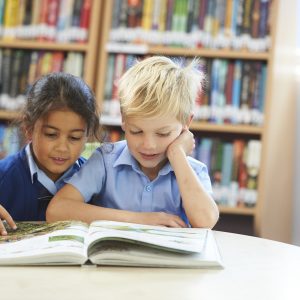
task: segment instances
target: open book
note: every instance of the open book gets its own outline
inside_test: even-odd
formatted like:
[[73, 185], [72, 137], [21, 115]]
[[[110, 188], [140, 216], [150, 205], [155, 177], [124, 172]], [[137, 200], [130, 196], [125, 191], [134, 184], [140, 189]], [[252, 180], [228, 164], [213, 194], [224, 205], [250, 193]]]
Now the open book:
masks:
[[166, 267], [190, 268], [211, 267], [222, 267], [220, 255], [212, 231], [208, 229], [184, 228], [172, 228], [108, 221], [95, 221], [89, 225], [78, 221], [60, 221], [62, 222], [50, 223], [22, 222], [17, 223], [18, 229], [14, 231], [8, 229], [8, 236], [0, 236], [0, 265], [60, 265], [75, 264], [82, 265], [88, 263], [99, 265]]

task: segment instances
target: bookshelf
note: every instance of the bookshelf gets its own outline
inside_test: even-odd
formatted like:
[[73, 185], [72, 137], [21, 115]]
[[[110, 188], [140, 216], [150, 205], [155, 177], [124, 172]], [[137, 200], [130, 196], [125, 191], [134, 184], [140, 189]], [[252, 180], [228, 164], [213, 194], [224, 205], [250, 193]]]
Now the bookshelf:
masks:
[[[102, 1], [86, 0], [81, 1], [74, 1], [73, 5], [75, 6], [75, 2], [81, 4], [81, 10], [83, 10], [85, 6], [89, 7], [89, 16], [86, 23], [90, 23], [87, 30], [87, 40], [64, 41], [48, 40], [44, 38], [27, 39], [6, 37], [3, 34], [0, 40], [0, 50], [8, 49], [17, 50], [24, 50], [48, 52], [53, 53], [58, 51], [63, 53], [63, 55], [73, 52], [82, 54], [84, 61], [82, 68], [82, 76], [87, 83], [94, 89], [95, 85], [97, 54], [99, 34], [101, 33], [100, 20], [101, 22]], [[0, 109], [0, 121], [7, 121], [14, 120], [17, 115], [17, 112]], [[31, 11], [34, 11], [34, 6], [38, 2], [42, 5], [48, 1], [32, 1], [31, 0], [26, 3], [32, 3]], [[64, 2], [54, 0], [50, 3], [62, 4]], [[10, 1], [6, 1], [6, 6], [8, 3]], [[2, 27], [2, 33], [5, 31]], [[13, 1], [10, 3], [17, 3]], [[72, 7], [68, 9], [74, 9]]]
[[[116, 6], [120, 1], [105, 2], [103, 9], [102, 33], [100, 37], [99, 60], [97, 78], [96, 94], [102, 108], [103, 108], [105, 89], [105, 79], [107, 72], [108, 55], [119, 53], [141, 55], [158, 55], [192, 57], [196, 56], [207, 59], [217, 59], [236, 60], [254, 62], [259, 61], [267, 65], [267, 80], [265, 84], [264, 111], [264, 122], [260, 124], [218, 124], [200, 121], [192, 121], [191, 130], [197, 134], [207, 134], [212, 137], [216, 136], [226, 138], [231, 135], [235, 138], [249, 140], [253, 138], [261, 141], [261, 160], [257, 186], [257, 190], [256, 205], [248, 207], [242, 206], [233, 207], [219, 204], [221, 215], [226, 216], [226, 220], [234, 219], [236, 217], [240, 218], [236, 227], [243, 226], [243, 219], [245, 219], [245, 225], [249, 228], [235, 228], [237, 233], [245, 233], [260, 236], [265, 236], [264, 232], [270, 230], [269, 225], [263, 221], [263, 212], [262, 207], [266, 208], [272, 204], [266, 193], [265, 188], [266, 184], [265, 180], [271, 180], [270, 174], [265, 170], [269, 168], [267, 158], [272, 150], [272, 145], [268, 144], [269, 126], [272, 103], [273, 75], [274, 50], [276, 46], [275, 36], [278, 1], [273, 0], [271, 5], [270, 16], [270, 25], [271, 31], [269, 35], [272, 47], [257, 51], [251, 51], [244, 47], [239, 49], [224, 48], [220, 49], [189, 47], [171, 47], [168, 45], [153, 45], [148, 42], [120, 42], [111, 40], [112, 13], [113, 14]], [[109, 128], [115, 129], [121, 122], [117, 119], [104, 117], [102, 122]], [[125, 35], [126, 31], [122, 27], [121, 32]], [[222, 230], [222, 228], [215, 228]]]

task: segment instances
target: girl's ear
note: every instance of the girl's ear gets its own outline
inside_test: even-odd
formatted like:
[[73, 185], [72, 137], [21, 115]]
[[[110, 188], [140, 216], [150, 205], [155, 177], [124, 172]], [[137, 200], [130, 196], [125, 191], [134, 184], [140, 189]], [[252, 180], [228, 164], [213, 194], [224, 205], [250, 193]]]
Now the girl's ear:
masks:
[[24, 127], [23, 130], [26, 141], [30, 142], [32, 139], [32, 129], [28, 127]]

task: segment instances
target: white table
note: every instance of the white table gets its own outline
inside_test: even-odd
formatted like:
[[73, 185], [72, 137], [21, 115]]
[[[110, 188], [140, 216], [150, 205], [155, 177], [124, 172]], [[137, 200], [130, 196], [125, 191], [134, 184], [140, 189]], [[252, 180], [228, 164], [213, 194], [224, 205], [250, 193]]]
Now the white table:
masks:
[[252, 299], [259, 300], [278, 299], [282, 300], [293, 299], [300, 299], [300, 247], [253, 237], [221, 232], [214, 232], [225, 264], [225, 270], [201, 269], [178, 269], [107, 267], [81, 267], [77, 266], [67, 267], [0, 267], [0, 299], [44, 300], [51, 299], [75, 300], [80, 299], [90, 300], [95, 299], [100, 300], [118, 299], [125, 300], [170, 299], [174, 300], [189, 299], [244, 299]]

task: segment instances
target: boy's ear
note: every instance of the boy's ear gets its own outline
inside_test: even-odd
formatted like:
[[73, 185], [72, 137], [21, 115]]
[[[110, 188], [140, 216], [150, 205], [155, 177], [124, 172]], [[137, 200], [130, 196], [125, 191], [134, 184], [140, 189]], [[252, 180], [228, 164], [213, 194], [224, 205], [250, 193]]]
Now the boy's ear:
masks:
[[125, 120], [123, 114], [121, 114], [121, 127], [124, 132], [125, 130]]
[[187, 128], [189, 128], [194, 116], [194, 113], [191, 113], [188, 119], [187, 126]]

